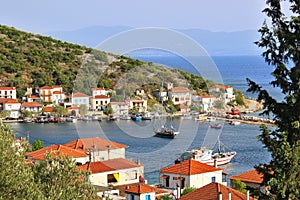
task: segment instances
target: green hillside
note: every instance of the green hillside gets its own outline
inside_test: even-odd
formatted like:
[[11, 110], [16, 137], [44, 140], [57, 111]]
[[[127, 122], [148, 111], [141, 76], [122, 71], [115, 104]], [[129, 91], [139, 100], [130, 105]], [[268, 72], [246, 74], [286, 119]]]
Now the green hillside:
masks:
[[[205, 81], [200, 77], [181, 71], [158, 66], [151, 63], [147, 63], [122, 56], [117, 56], [82, 46], [56, 40], [50, 37], [25, 32], [6, 26], [0, 25], [0, 86], [14, 86], [18, 88], [18, 96], [22, 97], [27, 87], [33, 87], [48, 85], [62, 85], [66, 93], [69, 94], [73, 91], [83, 92], [89, 95], [91, 87], [103, 87], [113, 89], [122, 89], [127, 88], [129, 93], [135, 89], [152, 83], [156, 83], [156, 87], [163, 81], [174, 82], [175, 86], [190, 85], [194, 89], [207, 89]], [[154, 89], [152, 87], [147, 89]]]

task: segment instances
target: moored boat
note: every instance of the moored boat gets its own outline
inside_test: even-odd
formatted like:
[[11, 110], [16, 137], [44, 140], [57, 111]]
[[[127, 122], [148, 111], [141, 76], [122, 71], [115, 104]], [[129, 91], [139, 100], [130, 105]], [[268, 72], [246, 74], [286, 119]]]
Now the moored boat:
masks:
[[180, 133], [172, 128], [173, 127], [169, 128], [163, 127], [159, 130], [155, 130], [154, 133], [155, 131], [155, 136], [165, 138], [169, 138], [171, 139], [176, 138], [174, 137]]
[[211, 124], [210, 126], [211, 128], [220, 129], [222, 128], [222, 125], [220, 124]]

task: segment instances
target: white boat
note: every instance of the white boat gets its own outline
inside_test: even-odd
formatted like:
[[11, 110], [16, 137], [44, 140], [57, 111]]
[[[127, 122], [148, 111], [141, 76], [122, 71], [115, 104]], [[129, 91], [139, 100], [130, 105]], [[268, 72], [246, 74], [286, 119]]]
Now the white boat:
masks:
[[75, 123], [77, 122], [77, 118], [71, 117], [67, 117], [66, 120], [66, 122], [70, 122]]
[[208, 117], [208, 116], [204, 114], [199, 114], [201, 115], [197, 115], [199, 116], [194, 119], [197, 121], [206, 121]]
[[237, 121], [229, 121], [227, 124], [235, 126], [240, 125], [241, 122]]
[[181, 155], [181, 157], [176, 160], [175, 159], [175, 163], [179, 163], [181, 161], [192, 159], [211, 166], [215, 166], [215, 163], [218, 167], [220, 165], [224, 165], [230, 163], [232, 159], [236, 154], [236, 152], [235, 151], [223, 152], [220, 151], [220, 144], [219, 147], [218, 152], [214, 153], [215, 152], [211, 149], [205, 148], [195, 149], [188, 151], [187, 151]]

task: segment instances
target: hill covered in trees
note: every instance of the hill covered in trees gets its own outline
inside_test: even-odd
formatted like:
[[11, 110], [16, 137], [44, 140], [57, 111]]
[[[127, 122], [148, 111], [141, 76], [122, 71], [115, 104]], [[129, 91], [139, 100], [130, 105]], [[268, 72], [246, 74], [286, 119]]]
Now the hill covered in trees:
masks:
[[50, 37], [24, 32], [11, 27], [0, 25], [0, 86], [14, 86], [18, 88], [18, 97], [23, 96], [27, 87], [40, 87], [46, 85], [61, 85], [66, 93], [69, 94], [73, 91], [80, 91], [89, 94], [92, 87], [103, 87], [113, 89], [120, 89], [120, 84], [132, 92], [129, 88], [138, 88], [145, 84], [154, 83], [157, 85], [163, 81], [174, 82], [174, 86], [190, 85], [191, 89], [207, 89], [206, 83], [204, 79], [198, 76], [183, 71], [163, 67], [122, 56], [114, 55], [97, 50], [78, 45], [56, 40]]

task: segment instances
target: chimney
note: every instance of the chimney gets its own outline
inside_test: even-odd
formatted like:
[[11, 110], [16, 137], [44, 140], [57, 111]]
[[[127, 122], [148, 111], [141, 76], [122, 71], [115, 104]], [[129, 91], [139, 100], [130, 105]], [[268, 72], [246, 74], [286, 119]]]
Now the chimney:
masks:
[[217, 159], [214, 159], [214, 167], [217, 168], [218, 167], [217, 163]]
[[222, 200], [222, 193], [220, 191], [218, 198], [219, 196], [218, 200]]
[[250, 198], [250, 193], [248, 189], [247, 192], [247, 198], [245, 199], [249, 200]]
[[231, 192], [229, 192], [228, 195], [228, 200], [231, 200]]
[[140, 159], [137, 159], [137, 164], [140, 165]]

